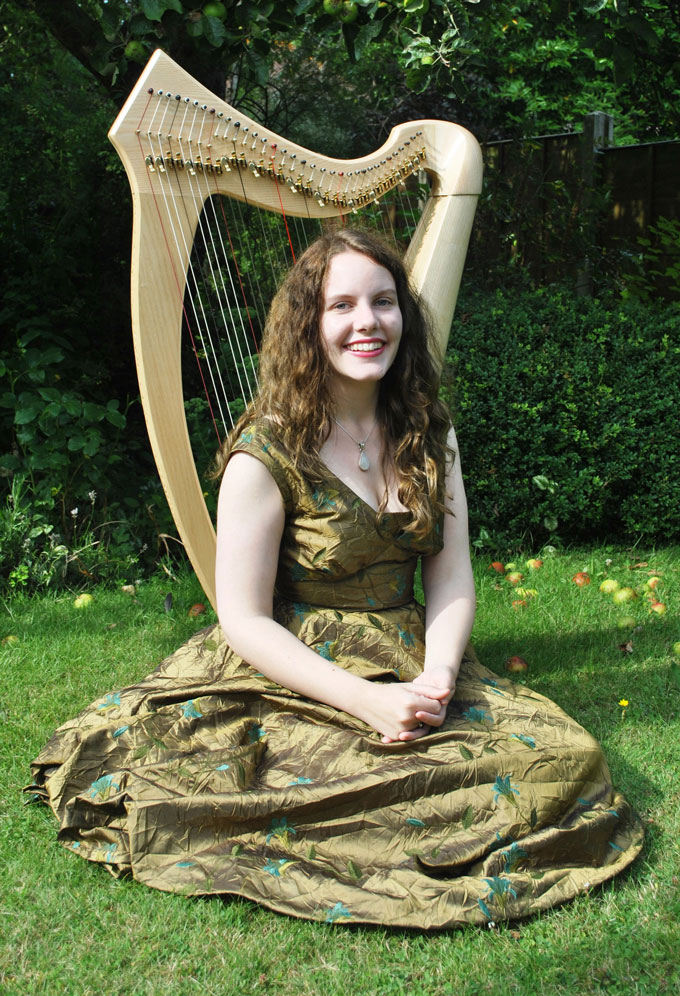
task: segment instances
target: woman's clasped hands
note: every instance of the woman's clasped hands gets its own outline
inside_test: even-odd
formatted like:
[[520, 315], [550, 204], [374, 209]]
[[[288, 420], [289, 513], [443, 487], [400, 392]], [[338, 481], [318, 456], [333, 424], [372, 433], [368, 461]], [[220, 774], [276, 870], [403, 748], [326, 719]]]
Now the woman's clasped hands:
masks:
[[449, 668], [434, 668], [422, 673], [412, 682], [385, 683], [377, 682], [371, 685], [372, 693], [368, 698], [362, 718], [381, 734], [383, 744], [398, 741], [413, 741], [429, 733], [431, 727], [440, 727], [444, 721], [448, 703], [453, 695], [456, 681]]

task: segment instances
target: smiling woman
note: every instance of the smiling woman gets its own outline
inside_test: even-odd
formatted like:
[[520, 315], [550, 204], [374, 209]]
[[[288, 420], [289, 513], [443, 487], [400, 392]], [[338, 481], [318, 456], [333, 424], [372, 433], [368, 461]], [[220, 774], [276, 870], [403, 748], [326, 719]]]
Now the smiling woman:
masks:
[[[441, 401], [424, 318], [398, 259], [380, 241], [362, 232], [343, 230], [322, 237], [304, 253], [279, 290], [269, 314], [262, 353], [262, 388], [222, 452], [216, 576], [219, 625], [198, 634], [144, 681], [95, 704], [59, 730], [34, 764], [36, 791], [47, 797], [62, 821], [61, 840], [79, 854], [159, 889], [190, 894], [239, 894], [288, 914], [330, 922], [368, 922], [430, 929], [521, 917], [564, 901], [614, 876], [634, 859], [643, 842], [639, 821], [613, 787], [599, 745], [553, 703], [482, 668], [467, 645], [474, 613], [466, 503], [455, 435]], [[414, 599], [413, 581], [420, 559], [426, 606]]]

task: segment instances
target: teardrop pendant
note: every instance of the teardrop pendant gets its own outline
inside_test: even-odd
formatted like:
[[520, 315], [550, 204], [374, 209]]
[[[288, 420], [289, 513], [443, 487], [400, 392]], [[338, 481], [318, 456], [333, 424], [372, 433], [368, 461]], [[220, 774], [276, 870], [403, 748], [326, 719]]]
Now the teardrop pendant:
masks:
[[368, 457], [365, 451], [364, 445], [361, 445], [361, 450], [358, 462], [358, 466], [360, 470], [364, 471], [368, 471], [370, 468], [370, 462]]

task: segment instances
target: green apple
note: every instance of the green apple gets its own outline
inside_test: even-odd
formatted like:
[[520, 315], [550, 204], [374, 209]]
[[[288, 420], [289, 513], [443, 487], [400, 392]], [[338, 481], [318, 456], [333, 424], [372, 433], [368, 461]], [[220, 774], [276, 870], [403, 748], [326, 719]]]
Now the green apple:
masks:
[[613, 600], [615, 604], [620, 605], [638, 598], [636, 593], [631, 587], [622, 587], [624, 588], [619, 588], [613, 592]]
[[532, 558], [526, 561], [526, 567], [532, 570], [537, 570], [543, 566], [543, 560], [535, 558]]
[[132, 40], [127, 43], [124, 51], [125, 57], [129, 60], [135, 62], [142, 63], [146, 61], [146, 51], [143, 44], [137, 40]]
[[653, 601], [649, 607], [649, 610], [655, 613], [660, 616], [665, 614], [667, 610], [665, 603], [658, 601]]
[[339, 17], [342, 11], [344, 4], [344, 0], [323, 0], [323, 8], [326, 13], [333, 16]]
[[352, 2], [352, 0], [345, 0], [342, 5], [342, 9], [339, 15], [338, 15], [341, 22], [345, 24], [353, 23], [358, 18], [358, 7], [356, 3]]
[[617, 580], [613, 579], [606, 579], [600, 584], [599, 589], [601, 593], [608, 594], [612, 594], [620, 588], [620, 584]]
[[633, 629], [636, 625], [636, 619], [632, 616], [621, 616], [617, 622], [617, 627], [621, 629]]
[[680, 657], [680, 641], [674, 643], [672, 649], [675, 656]]
[[215, 0], [215, 2], [210, 2], [205, 5], [203, 9], [203, 15], [208, 16], [215, 17], [222, 21], [224, 21], [226, 17], [226, 7], [224, 3]]
[[85, 608], [93, 602], [93, 596], [88, 593], [82, 593], [75, 598], [73, 604], [75, 608], [81, 609]]
[[662, 579], [657, 576], [652, 576], [644, 583], [643, 587], [649, 591], [653, 591], [658, 585], [662, 584]]
[[1, 642], [1, 646], [7, 646], [20, 643], [18, 636], [14, 635], [15, 634], [10, 634], [3, 638]]
[[506, 579], [513, 585], [517, 584], [523, 579], [523, 575], [518, 571], [512, 571], [506, 574]]
[[508, 571], [512, 571], [516, 570], [517, 566], [514, 562], [510, 562], [505, 565], [505, 570]]

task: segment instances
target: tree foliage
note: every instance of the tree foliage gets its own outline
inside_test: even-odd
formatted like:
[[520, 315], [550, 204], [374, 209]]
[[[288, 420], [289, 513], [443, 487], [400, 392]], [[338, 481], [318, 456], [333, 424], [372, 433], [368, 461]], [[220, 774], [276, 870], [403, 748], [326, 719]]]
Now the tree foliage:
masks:
[[222, 93], [228, 77], [266, 85], [281, 57], [281, 43], [307, 38], [323, 47], [326, 40], [346, 50], [345, 73], [351, 79], [353, 66], [386, 55], [413, 92], [431, 106], [457, 107], [457, 117], [484, 137], [560, 129], [593, 108], [613, 112], [627, 137], [674, 137], [678, 128], [680, 11], [665, 0], [464, 0], [215, 0], [62, 0], [30, 0], [32, 9], [51, 32], [120, 103], [128, 93], [142, 64], [156, 47], [161, 47], [216, 93]]

